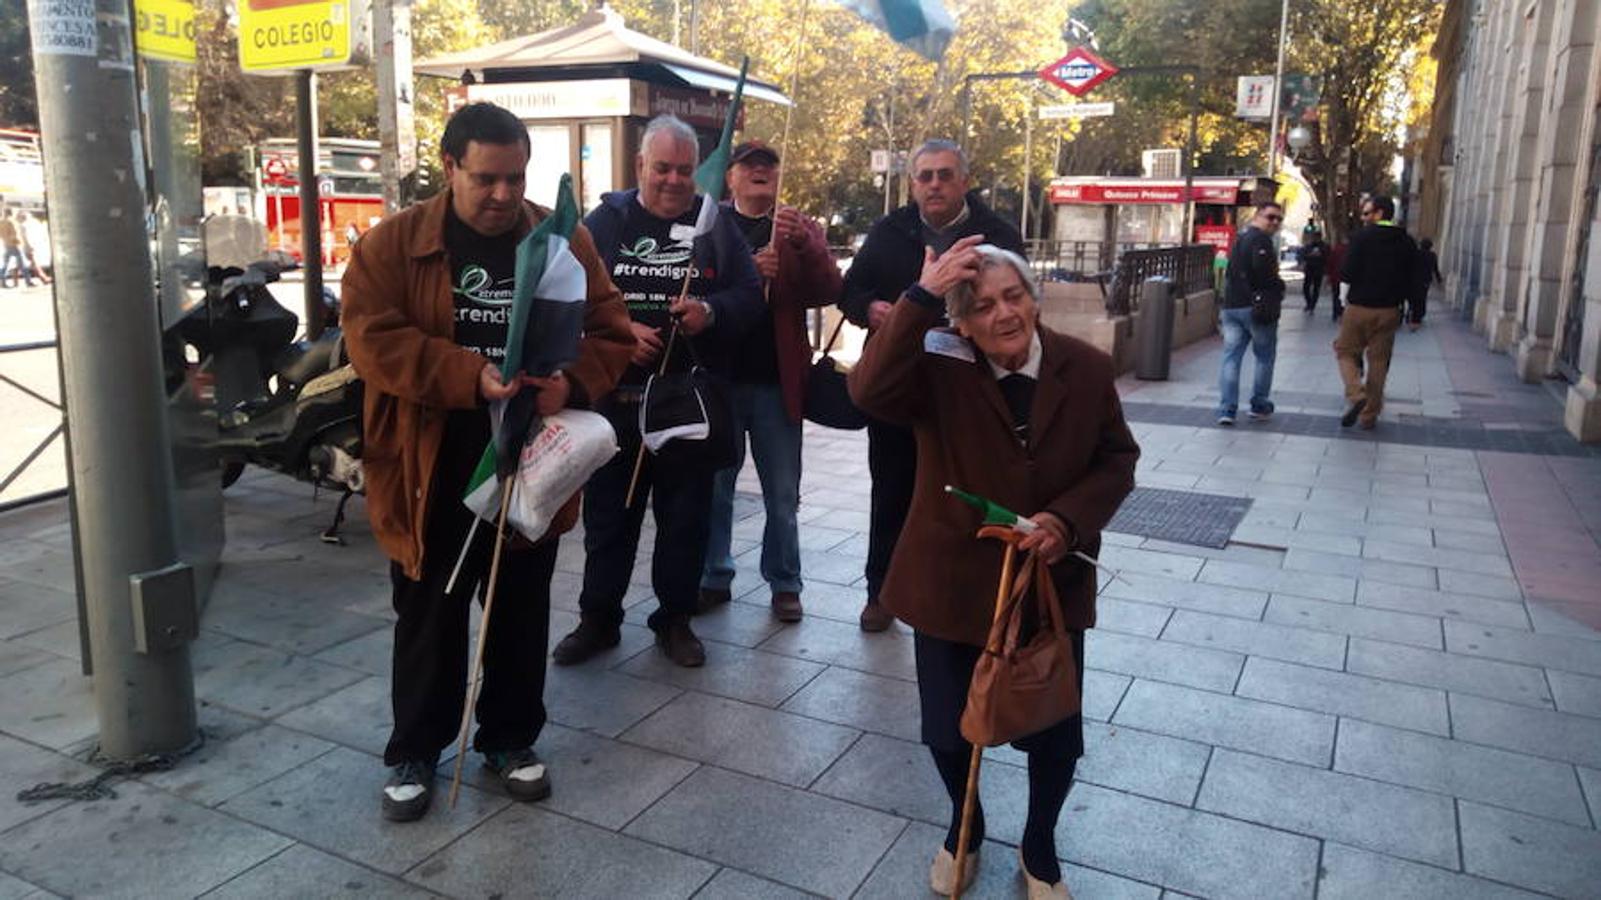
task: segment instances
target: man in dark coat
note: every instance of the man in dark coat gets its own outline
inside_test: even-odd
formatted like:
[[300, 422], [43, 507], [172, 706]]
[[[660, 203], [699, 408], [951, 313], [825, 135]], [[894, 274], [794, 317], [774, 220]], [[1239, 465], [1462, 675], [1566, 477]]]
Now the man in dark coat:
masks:
[[[852, 323], [869, 329], [869, 341], [882, 325], [893, 304], [919, 279], [926, 249], [942, 254], [963, 236], [982, 235], [987, 243], [1022, 254], [1024, 244], [1016, 227], [1003, 220], [968, 191], [969, 166], [965, 153], [956, 143], [946, 140], [929, 140], [910, 157], [913, 202], [876, 221], [847, 273], [840, 308]], [[868, 557], [866, 563], [867, 601], [859, 621], [865, 631], [887, 630], [894, 618], [877, 602], [910, 503], [916, 470], [916, 444], [909, 429], [874, 419], [869, 425], [869, 467], [872, 480]]]
[[[1347, 407], [1340, 421], [1343, 427], [1358, 423], [1362, 429], [1373, 429], [1382, 410], [1384, 389], [1396, 334], [1402, 319], [1401, 307], [1415, 296], [1418, 286], [1416, 280], [1418, 249], [1412, 238], [1393, 222], [1394, 204], [1389, 197], [1377, 196], [1363, 202], [1361, 215], [1364, 225], [1351, 239], [1340, 276], [1348, 286], [1345, 311], [1338, 336], [1333, 345], [1344, 384]], [[1421, 322], [1422, 308], [1418, 304], [1415, 321]]]
[[1314, 312], [1319, 299], [1328, 253], [1328, 246], [1322, 239], [1321, 231], [1309, 224], [1304, 230], [1298, 256], [1303, 276], [1303, 295], [1306, 313]]
[[1278, 273], [1278, 256], [1273, 239], [1283, 220], [1284, 208], [1274, 201], [1258, 206], [1249, 226], [1238, 235], [1231, 253], [1227, 271], [1223, 306], [1220, 315], [1224, 344], [1220, 373], [1220, 398], [1217, 414], [1217, 425], [1234, 426], [1238, 403], [1241, 364], [1247, 347], [1252, 349], [1255, 361], [1253, 388], [1250, 400], [1250, 418], [1263, 421], [1272, 415], [1274, 407], [1269, 397], [1276, 358], [1277, 319], [1284, 292], [1284, 284]]
[[1429, 292], [1434, 285], [1443, 286], [1443, 278], [1438, 265], [1438, 257], [1433, 248], [1433, 242], [1427, 238], [1422, 238], [1418, 243], [1416, 274], [1417, 286], [1411, 299], [1407, 313], [1407, 322], [1410, 330], [1414, 332], [1420, 328], [1427, 309], [1427, 300]]
[[691, 629], [707, 542], [715, 468], [692, 458], [645, 455], [632, 505], [627, 503], [641, 441], [640, 410], [645, 384], [667, 354], [667, 373], [688, 372], [695, 363], [726, 380], [734, 350], [759, 317], [763, 306], [760, 284], [749, 248], [731, 217], [719, 215], [702, 234], [699, 213], [712, 199], [696, 194], [693, 174], [699, 161], [696, 132], [674, 116], [659, 116], [647, 125], [636, 161], [638, 189], [607, 194], [585, 220], [613, 281], [622, 292], [636, 341], [633, 357], [613, 396], [599, 407], [615, 428], [621, 452], [589, 478], [584, 495], [585, 560], [579, 625], [558, 643], [551, 655], [558, 666], [578, 664], [617, 645], [648, 496], [657, 528], [650, 575], [659, 607], [647, 621], [666, 657], [679, 666], [698, 667], [705, 662], [705, 648]]

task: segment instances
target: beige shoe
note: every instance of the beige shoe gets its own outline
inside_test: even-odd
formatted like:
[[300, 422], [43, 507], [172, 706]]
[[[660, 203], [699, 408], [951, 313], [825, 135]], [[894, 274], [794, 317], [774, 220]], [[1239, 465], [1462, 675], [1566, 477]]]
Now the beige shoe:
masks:
[[[930, 886], [935, 893], [944, 896], [949, 896], [954, 892], [956, 880], [955, 876], [956, 862], [954, 855], [941, 845], [930, 868]], [[976, 879], [980, 855], [975, 849], [969, 853], [964, 861], [964, 870], [962, 882], [962, 892], [966, 892]]]
[[1059, 881], [1054, 884], [1048, 884], [1030, 875], [1023, 860], [1021, 848], [1019, 848], [1019, 860], [1020, 870], [1025, 880], [1028, 900], [1072, 900], [1072, 896], [1064, 881]]

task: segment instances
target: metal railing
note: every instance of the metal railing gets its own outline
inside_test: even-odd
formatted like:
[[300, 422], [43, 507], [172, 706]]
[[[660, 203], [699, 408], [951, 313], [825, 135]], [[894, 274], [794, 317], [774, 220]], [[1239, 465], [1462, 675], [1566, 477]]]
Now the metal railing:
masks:
[[1215, 249], [1210, 245], [1189, 245], [1149, 249], [1137, 249], [1120, 252], [1106, 300], [1108, 315], [1128, 315], [1138, 308], [1139, 285], [1152, 277], [1165, 277], [1174, 282], [1180, 295], [1199, 293], [1212, 288], [1212, 268]]
[[[65, 411], [62, 404], [43, 395], [0, 371], [0, 382], [28, 397], [54, 410], [60, 415], [60, 419], [48, 435], [25, 454], [21, 461], [0, 479], [0, 495], [21, 477], [24, 472], [37, 461], [56, 440], [63, 435], [65, 426]], [[6, 500], [0, 502], [0, 513], [31, 504], [65, 496], [69, 489], [64, 482], [60, 487]], [[0, 354], [20, 353], [55, 349], [58, 344], [53, 340], [0, 345]]]

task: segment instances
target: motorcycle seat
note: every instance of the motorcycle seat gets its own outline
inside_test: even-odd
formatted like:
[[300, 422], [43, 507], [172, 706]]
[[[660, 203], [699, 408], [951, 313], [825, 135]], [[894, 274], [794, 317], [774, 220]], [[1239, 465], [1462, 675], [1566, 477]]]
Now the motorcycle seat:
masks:
[[301, 341], [285, 349], [274, 362], [274, 369], [280, 378], [296, 385], [303, 385], [320, 375], [332, 370], [342, 362], [342, 341], [337, 331], [331, 331], [315, 341]]

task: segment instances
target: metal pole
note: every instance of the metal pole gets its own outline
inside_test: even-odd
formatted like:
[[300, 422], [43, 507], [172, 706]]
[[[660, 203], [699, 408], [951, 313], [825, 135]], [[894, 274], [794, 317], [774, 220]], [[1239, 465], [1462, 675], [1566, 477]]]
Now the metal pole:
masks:
[[1027, 105], [1025, 129], [1025, 148], [1021, 210], [1019, 228], [1021, 235], [1026, 243], [1028, 237], [1028, 221], [1030, 204], [1031, 176], [1030, 166], [1032, 158], [1032, 124], [1035, 112], [1032, 95]]
[[1280, 104], [1283, 91], [1284, 64], [1287, 41], [1287, 21], [1289, 0], [1281, 0], [1281, 17], [1276, 67], [1271, 108], [1270, 139], [1268, 149], [1268, 177], [1273, 179], [1277, 170], [1277, 142], [1279, 126]]
[[32, 1], [33, 61], [51, 207], [50, 228], [55, 254], [55, 294], [64, 398], [71, 435], [71, 476], [92, 660], [101, 754], [114, 760], [178, 750], [192, 743], [197, 733], [193, 680], [187, 644], [193, 628], [148, 629], [168, 615], [195, 617], [192, 574], [177, 562], [174, 486], [146, 212], [146, 183], [128, 5], [124, 0], [99, 0], [86, 6]]
[[305, 69], [297, 73], [298, 172], [300, 177], [300, 212], [302, 261], [304, 280], [304, 314], [302, 323], [307, 337], [314, 340], [322, 334], [324, 314], [322, 296], [323, 279], [318, 170], [316, 76], [313, 70]]
[[417, 168], [416, 134], [413, 102], [411, 0], [380, 0], [374, 7], [375, 42], [379, 50], [377, 71], [381, 152], [380, 166], [386, 215], [395, 213], [404, 207], [410, 199], [402, 196], [403, 179]]
[[1193, 230], [1195, 201], [1193, 189], [1194, 167], [1197, 139], [1197, 123], [1199, 111], [1199, 72], [1192, 72], [1190, 76], [1190, 112], [1188, 132], [1184, 161], [1185, 184], [1184, 189], [1185, 203], [1184, 207], [1183, 228], [1180, 244], [1186, 245], [1194, 241]]
[[886, 129], [889, 154], [889, 164], [885, 173], [884, 215], [888, 215], [892, 209], [892, 188], [898, 161], [897, 153], [895, 148], [894, 125], [894, 94], [892, 90], [888, 103], [887, 125]]

